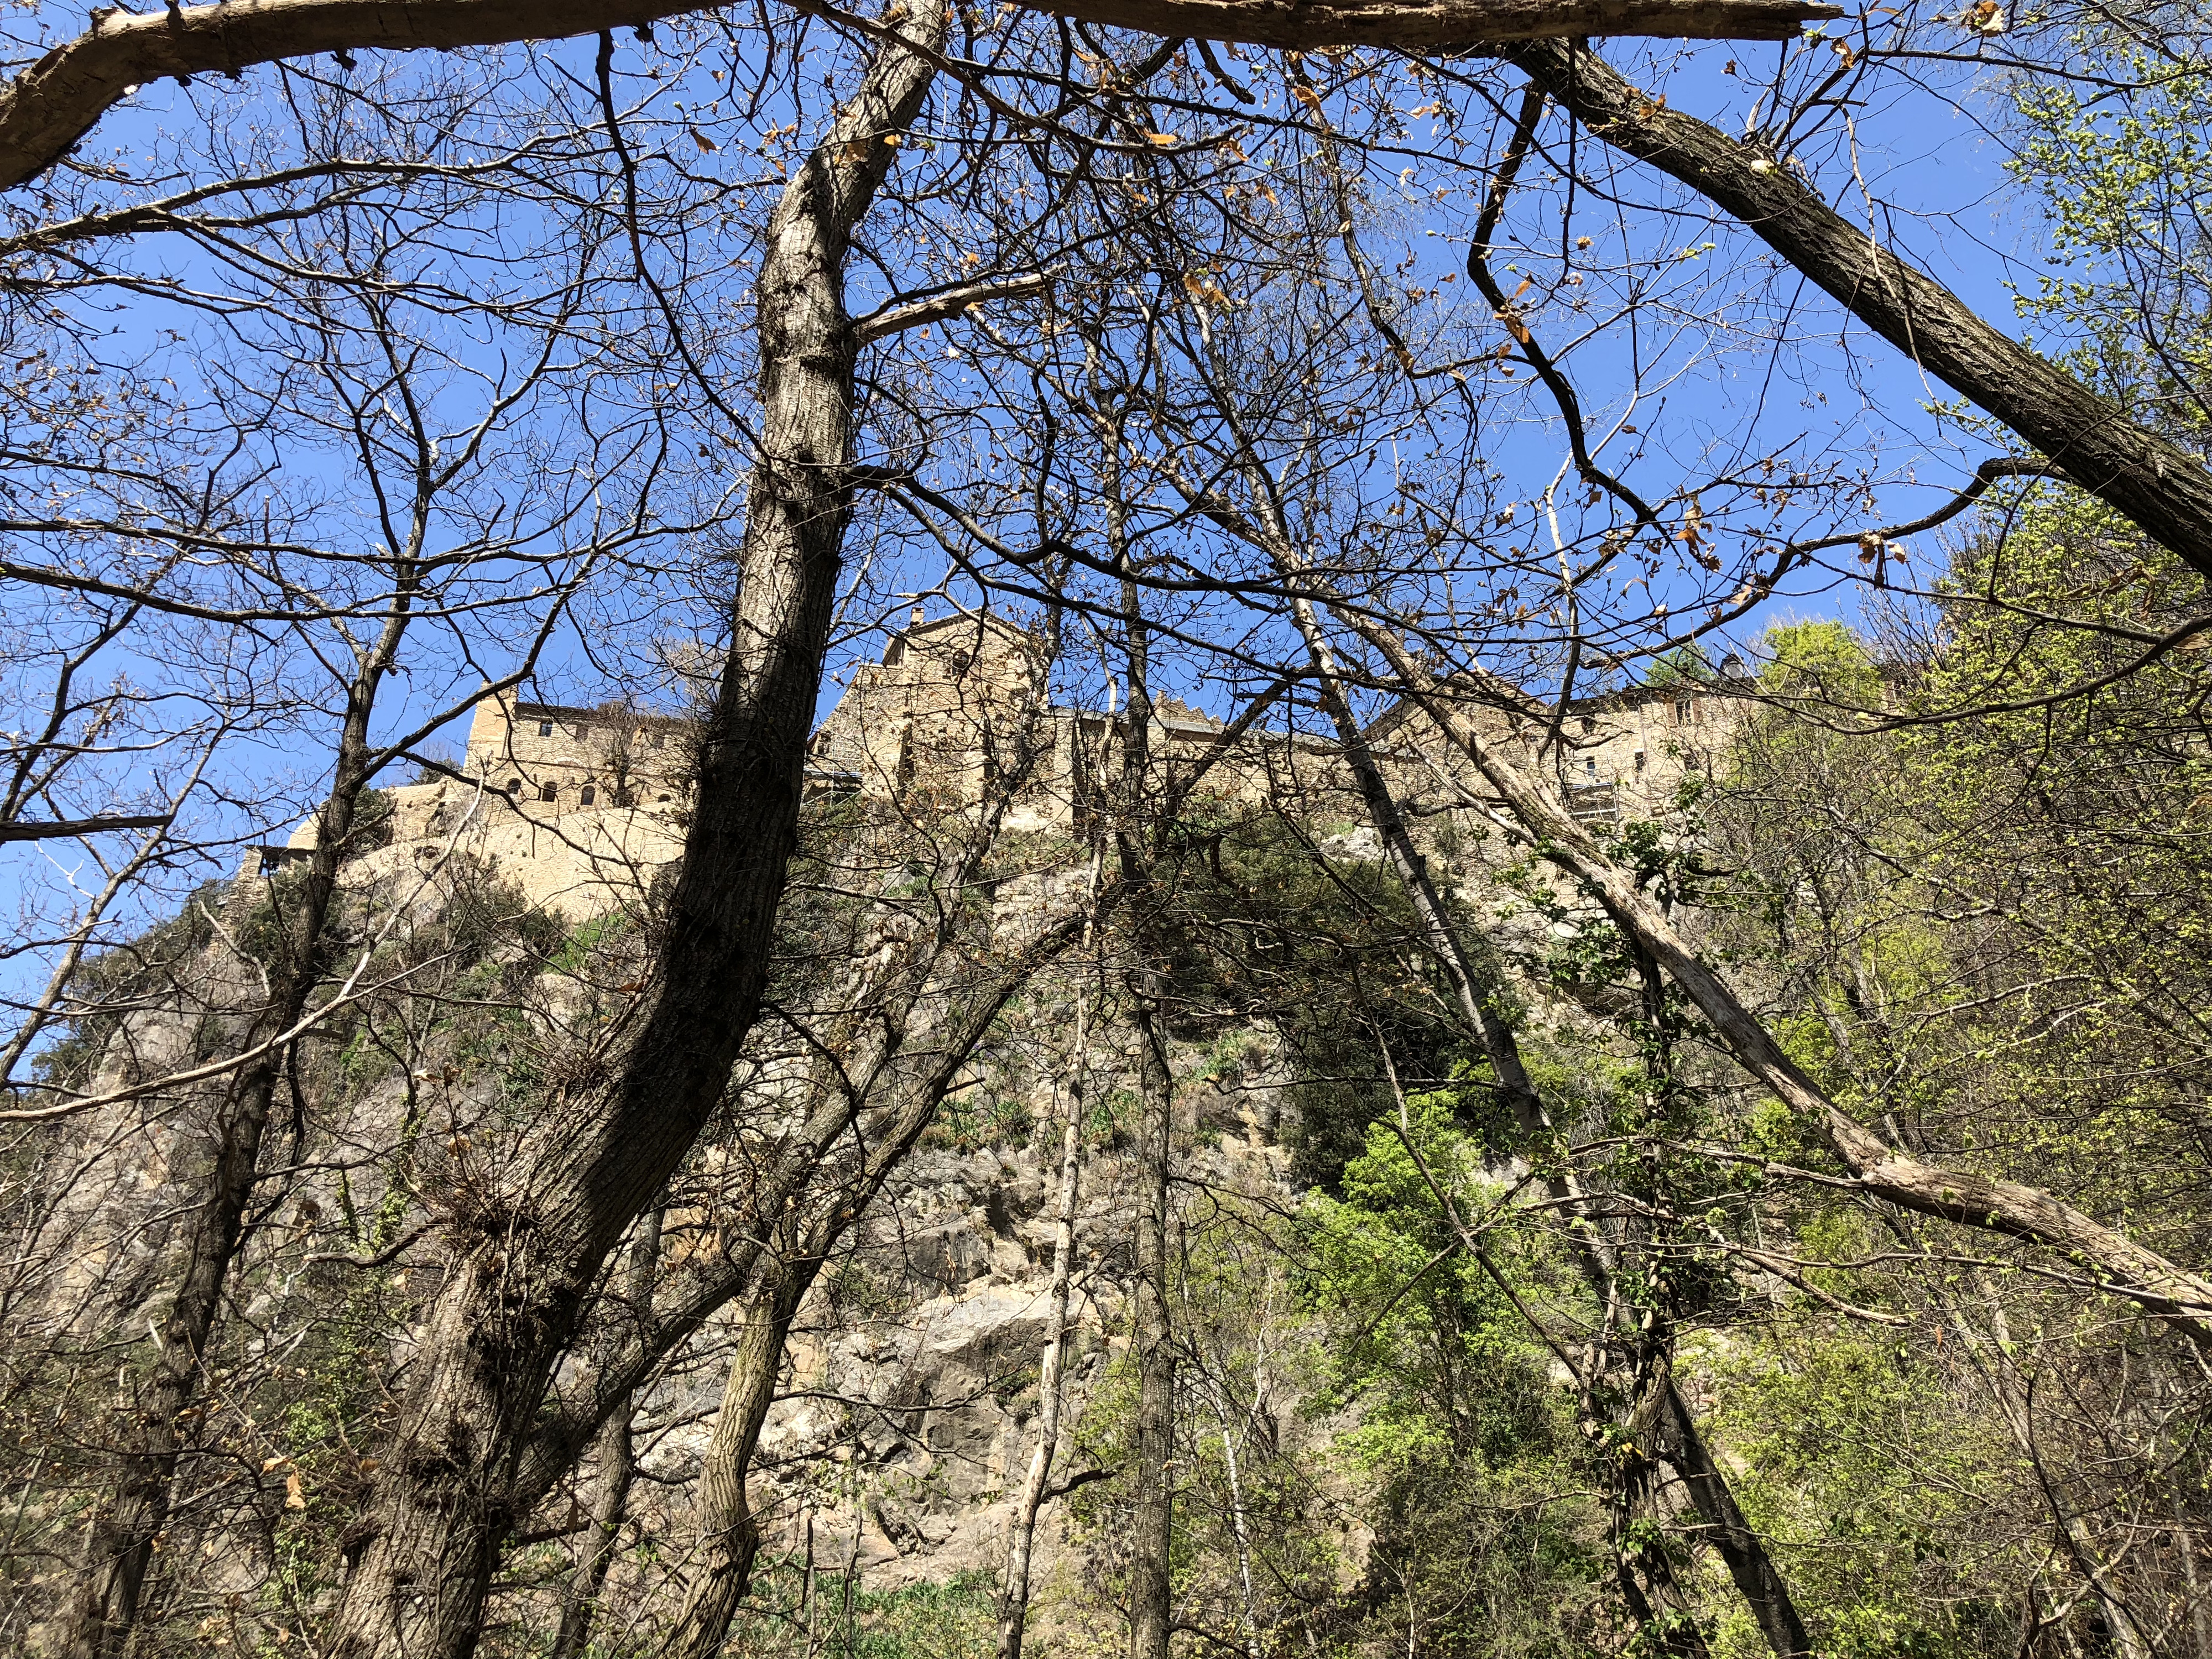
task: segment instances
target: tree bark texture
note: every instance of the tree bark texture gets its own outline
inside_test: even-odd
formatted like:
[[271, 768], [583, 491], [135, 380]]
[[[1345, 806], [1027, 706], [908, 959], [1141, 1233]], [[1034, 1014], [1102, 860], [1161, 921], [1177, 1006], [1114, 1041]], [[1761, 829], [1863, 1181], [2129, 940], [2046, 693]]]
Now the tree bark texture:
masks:
[[[100, 8], [84, 33], [53, 47], [0, 92], [0, 189], [21, 185], [60, 161], [110, 108], [146, 82], [240, 70], [282, 58], [360, 50], [453, 49], [590, 33], [720, 7], [660, 0], [237, 0], [136, 14]], [[1459, 52], [1515, 42], [1609, 35], [1785, 40], [1808, 22], [1844, 15], [1826, 0], [1326, 0], [1302, 6], [1289, 0], [1044, 0], [1037, 10], [1170, 38], [1197, 37], [1298, 48], [1366, 45], [1415, 52]]]
[[660, 1650], [670, 1659], [710, 1659], [720, 1650], [731, 1623], [749, 1588], [762, 1534], [745, 1492], [751, 1462], [768, 1412], [775, 1401], [791, 1321], [817, 1275], [823, 1258], [811, 1253], [781, 1262], [749, 1305], [702, 1468], [695, 1505], [700, 1525], [701, 1554], [686, 1601]]
[[2212, 471], [2179, 447], [2136, 423], [2060, 368], [2003, 334], [1951, 291], [1899, 258], [1796, 177], [1788, 161], [1650, 99], [1584, 46], [1545, 42], [1515, 50], [1509, 58], [1603, 142], [1688, 185], [1737, 219], [1879, 336], [2017, 433], [2063, 470], [2068, 479], [2094, 494], [2206, 575], [2212, 575]]
[[605, 1257], [674, 1171], [720, 1098], [764, 989], [774, 922], [796, 835], [803, 768], [852, 498], [854, 352], [842, 297], [848, 238], [897, 154], [884, 139], [905, 131], [921, 108], [947, 14], [928, 3], [896, 24], [899, 40], [881, 48], [860, 88], [785, 189], [770, 219], [758, 292], [762, 422], [728, 658], [701, 749], [695, 814], [667, 909], [654, 976], [629, 1044], [612, 1060], [606, 1085], [551, 1100], [516, 1170], [448, 1218], [448, 1273], [431, 1309], [389, 1460], [347, 1549], [354, 1562], [333, 1626], [331, 1659], [460, 1659], [474, 1649], [490, 1575], [509, 1526], [514, 1477], [556, 1357], [574, 1329]]
[[[215, 1113], [213, 1154], [190, 1221], [168, 1309], [160, 1322], [155, 1362], [134, 1398], [112, 1480], [90, 1527], [73, 1597], [61, 1620], [57, 1651], [71, 1659], [103, 1659], [121, 1650], [135, 1622], [155, 1542], [166, 1522], [181, 1448], [180, 1416], [198, 1392], [206, 1349], [219, 1313], [257, 1180], [260, 1151], [286, 1055], [280, 1045], [234, 1072], [223, 1082]], [[331, 789], [317, 813], [318, 840], [296, 889], [267, 884], [265, 902], [289, 902], [276, 959], [268, 965], [268, 1000], [245, 1025], [234, 1051], [250, 1052], [300, 1022], [319, 979], [322, 939], [362, 792], [368, 784], [369, 721], [380, 689], [393, 665], [411, 613], [405, 584], [374, 641], [361, 653], [348, 694]]]
[[1490, 742], [1459, 699], [1439, 685], [1394, 635], [1348, 612], [1342, 618], [1376, 647], [1451, 744], [1464, 753], [1540, 854], [1586, 884], [1615, 921], [1694, 1002], [1741, 1065], [1809, 1125], [1819, 1128], [1861, 1191], [1917, 1213], [2012, 1236], [2056, 1249], [2094, 1276], [2106, 1289], [2201, 1337], [2212, 1337], [2212, 1284], [2039, 1189], [1966, 1171], [1932, 1166], [1889, 1146], [1827, 1097], [1674, 927], [1658, 904], [1502, 746]]

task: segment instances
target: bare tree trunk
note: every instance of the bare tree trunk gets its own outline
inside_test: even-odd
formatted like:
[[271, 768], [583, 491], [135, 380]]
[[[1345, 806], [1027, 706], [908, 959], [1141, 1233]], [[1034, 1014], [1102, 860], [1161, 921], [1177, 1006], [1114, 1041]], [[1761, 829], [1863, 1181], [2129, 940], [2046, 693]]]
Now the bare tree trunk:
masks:
[[[599, 1488], [585, 1547], [563, 1595], [560, 1620], [550, 1659], [579, 1659], [588, 1642], [592, 1619], [618, 1544], [635, 1468], [632, 1436], [635, 1397], [625, 1394], [602, 1427], [595, 1443]], [[655, 1208], [641, 1221], [639, 1237], [631, 1247], [624, 1293], [634, 1309], [650, 1310], [660, 1240], [661, 1212]]]
[[[1054, 1255], [1039, 1377], [1038, 1443], [1029, 1464], [1010, 1526], [998, 1630], [998, 1659], [1021, 1659], [1029, 1601], [1035, 1531], [1056, 1450], [1063, 1401], [1063, 1378], [1082, 1162], [1090, 1009], [1088, 994], [1079, 987], [1068, 1071], [1059, 1186], [1055, 1206]], [[1084, 945], [1087, 956], [1095, 926], [1103, 845], [1093, 855], [1087, 880]]]
[[1129, 975], [1139, 1037], [1142, 1110], [1137, 1139], [1141, 1169], [1135, 1239], [1135, 1314], [1132, 1333], [1139, 1376], [1134, 1510], [1130, 1542], [1131, 1659], [1167, 1659], [1170, 1628], [1172, 1493], [1172, 1457], [1176, 1364], [1169, 1304], [1169, 1217], [1173, 1090], [1159, 1023], [1158, 976], [1146, 965]]
[[768, 1412], [774, 1402], [792, 1320], [819, 1271], [823, 1257], [812, 1254], [782, 1263], [748, 1309], [702, 1471], [696, 1507], [702, 1521], [702, 1561], [680, 1614], [661, 1647], [669, 1659], [714, 1659], [748, 1589], [762, 1535], [745, 1491], [752, 1460]]
[[[169, 1306], [159, 1326], [155, 1363], [132, 1403], [114, 1476], [89, 1530], [76, 1595], [62, 1620], [58, 1651], [71, 1659], [101, 1659], [121, 1650], [135, 1623], [155, 1542], [167, 1520], [181, 1445], [179, 1417], [196, 1395], [257, 1180], [260, 1150], [286, 1054], [279, 1046], [228, 1076], [215, 1113], [213, 1158], [191, 1217]], [[250, 1052], [300, 1023], [319, 977], [322, 937], [360, 799], [369, 777], [369, 721], [381, 684], [392, 670], [410, 617], [415, 578], [403, 574], [392, 608], [374, 642], [359, 651], [343, 720], [332, 787], [317, 815], [317, 842], [281, 930], [277, 959], [268, 967], [268, 998], [238, 1038], [237, 1051]], [[271, 884], [266, 902], [276, 903], [279, 890]]]
[[606, 1085], [579, 1098], [556, 1097], [505, 1190], [452, 1216], [448, 1276], [428, 1314], [414, 1378], [382, 1476], [346, 1546], [354, 1564], [333, 1625], [331, 1659], [461, 1659], [474, 1649], [492, 1570], [512, 1522], [513, 1482], [556, 1356], [576, 1326], [605, 1255], [659, 1192], [718, 1103], [764, 988], [775, 919], [796, 832], [805, 760], [852, 498], [854, 352], [842, 296], [848, 238], [898, 153], [883, 139], [903, 131], [919, 112], [933, 70], [898, 38], [933, 52], [947, 25], [943, 7], [927, 2], [899, 18], [860, 88], [788, 183], [770, 220], [757, 295], [763, 415], [728, 657], [702, 745], [695, 808], [647, 999]]

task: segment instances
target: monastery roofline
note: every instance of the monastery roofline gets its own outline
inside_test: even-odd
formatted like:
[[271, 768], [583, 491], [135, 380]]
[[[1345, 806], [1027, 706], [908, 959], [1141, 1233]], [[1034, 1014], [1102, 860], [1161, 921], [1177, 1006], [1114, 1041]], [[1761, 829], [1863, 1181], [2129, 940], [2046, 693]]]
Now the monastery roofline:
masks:
[[690, 724], [692, 717], [605, 705], [586, 707], [523, 702], [512, 704], [514, 718], [558, 719], [574, 721], [594, 720], [606, 721], [620, 718], [643, 723], [673, 726]]

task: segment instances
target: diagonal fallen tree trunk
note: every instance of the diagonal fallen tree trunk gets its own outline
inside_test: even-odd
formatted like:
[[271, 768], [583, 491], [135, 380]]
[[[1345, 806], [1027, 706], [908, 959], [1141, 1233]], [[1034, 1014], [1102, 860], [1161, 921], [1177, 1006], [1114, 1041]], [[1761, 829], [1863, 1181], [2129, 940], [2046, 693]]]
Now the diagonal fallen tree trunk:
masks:
[[2013, 1237], [2057, 1250], [2089, 1273], [2108, 1293], [2124, 1298], [2200, 1339], [2212, 1339], [2212, 1283], [2036, 1188], [1927, 1164], [1894, 1149], [1826, 1097], [1713, 969], [1705, 963], [1631, 872], [1609, 858], [1536, 779], [1484, 733], [1463, 699], [1439, 684], [1394, 635], [1349, 608], [1338, 608], [1338, 618], [1379, 652], [1409, 695], [1504, 805], [1500, 823], [1529, 838], [1540, 855], [1584, 884], [1612, 917], [1691, 999], [1743, 1066], [1824, 1137], [1861, 1192], [1916, 1212]]
[[[208, 73], [231, 73], [278, 59], [365, 50], [454, 49], [585, 34], [721, 8], [690, 0], [237, 0], [136, 13], [96, 8], [88, 30], [52, 48], [0, 92], [0, 189], [22, 185], [59, 162], [110, 108], [149, 81]], [[1843, 15], [1842, 8], [1822, 0], [1046, 0], [1036, 9], [1091, 22], [1176, 38], [1197, 37], [1296, 48], [1370, 45], [1413, 52], [1463, 52], [1533, 40], [1606, 35], [1751, 40], [1788, 40], [1808, 22]]]
[[[1307, 648], [1318, 696], [1338, 734], [1340, 748], [1364, 805], [1458, 1001], [1463, 1022], [1478, 1038], [1516, 1127], [1535, 1144], [1551, 1137], [1552, 1121], [1522, 1063], [1518, 1042], [1437, 890], [1395, 795], [1349, 705], [1338, 659], [1307, 598], [1291, 600], [1292, 618]], [[1748, 1526], [1723, 1474], [1704, 1443], [1674, 1382], [1671, 1334], [1619, 1329], [1616, 1336], [1656, 1348], [1658, 1359], [1641, 1406], [1652, 1420], [1659, 1446], [1683, 1479], [1696, 1510], [1777, 1659], [1800, 1659], [1813, 1649], [1793, 1597], [1759, 1535]], [[1547, 1194], [1568, 1221], [1568, 1243], [1601, 1307], [1626, 1325], [1627, 1304], [1618, 1288], [1618, 1250], [1579, 1182], [1563, 1170], [1545, 1176]], [[1656, 1600], [1674, 1590], [1671, 1569], [1661, 1551], [1643, 1561]], [[1270, 522], [1279, 568], [1291, 575], [1297, 568], [1279, 522]]]
[[1686, 185], [1738, 220], [1879, 336], [2033, 444], [2072, 482], [2098, 496], [2206, 575], [2212, 575], [2212, 471], [2187, 451], [2136, 422], [2063, 369], [2007, 336], [1950, 290], [1901, 259], [1834, 210], [1778, 155], [1665, 106], [1631, 83], [1585, 46], [1547, 41], [1516, 49], [1506, 56], [1602, 142]]

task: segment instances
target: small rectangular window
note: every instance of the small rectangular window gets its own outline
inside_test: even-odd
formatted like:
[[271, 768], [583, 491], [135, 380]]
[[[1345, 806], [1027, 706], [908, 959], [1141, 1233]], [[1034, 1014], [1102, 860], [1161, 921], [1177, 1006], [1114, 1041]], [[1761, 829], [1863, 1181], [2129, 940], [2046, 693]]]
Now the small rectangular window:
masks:
[[549, 720], [540, 720], [538, 724], [538, 734], [541, 737], [550, 737], [553, 733], [553, 722]]
[[540, 796], [541, 801], [552, 802], [556, 800], [557, 796], [557, 785], [553, 782], [547, 782], [541, 787]]

